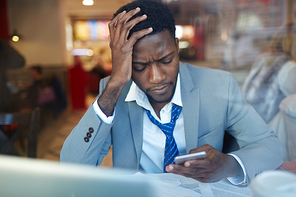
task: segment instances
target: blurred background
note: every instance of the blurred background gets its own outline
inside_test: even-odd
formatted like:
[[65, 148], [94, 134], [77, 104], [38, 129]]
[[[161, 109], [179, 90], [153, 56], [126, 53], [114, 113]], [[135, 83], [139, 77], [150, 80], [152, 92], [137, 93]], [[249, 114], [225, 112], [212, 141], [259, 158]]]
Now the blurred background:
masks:
[[[123, 5], [132, 1], [125, 0], [0, 0], [0, 37], [7, 42], [25, 59], [24, 65], [18, 68], [8, 68], [4, 70], [7, 80], [6, 84], [17, 103], [19, 111], [32, 107], [28, 90], [36, 80], [30, 71], [33, 66], [42, 67], [42, 80], [50, 83], [55, 78], [61, 91], [61, 98], [66, 101], [59, 103], [57, 110], [51, 105], [41, 106], [44, 110], [42, 128], [39, 134], [38, 148], [38, 158], [58, 160], [60, 149], [65, 138], [79, 120], [87, 108], [94, 100], [98, 92], [98, 84], [100, 79], [110, 74], [112, 68], [111, 57], [108, 40], [108, 25], [114, 12]], [[277, 50], [285, 52], [284, 46], [288, 46], [289, 58], [293, 59], [296, 55], [296, 1], [292, 0], [161, 0], [171, 9], [176, 21], [176, 34], [180, 41], [180, 59], [194, 65], [231, 71], [241, 88], [257, 58], [268, 51]]]

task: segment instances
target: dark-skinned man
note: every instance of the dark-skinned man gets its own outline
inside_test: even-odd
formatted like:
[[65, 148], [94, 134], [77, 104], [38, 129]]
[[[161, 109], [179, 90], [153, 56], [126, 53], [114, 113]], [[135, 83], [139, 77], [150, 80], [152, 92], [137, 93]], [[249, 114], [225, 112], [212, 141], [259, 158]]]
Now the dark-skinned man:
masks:
[[[215, 182], [225, 178], [235, 185], [246, 184], [260, 172], [277, 168], [282, 164], [283, 153], [283, 146], [271, 129], [246, 102], [241, 94], [238, 86], [230, 73], [222, 71], [194, 66], [183, 62], [179, 62], [178, 51], [178, 40], [175, 36], [175, 23], [172, 15], [167, 7], [161, 3], [150, 1], [135, 1], [124, 6], [117, 11], [109, 25], [110, 37], [110, 45], [112, 52], [112, 70], [111, 75], [100, 82], [100, 94], [65, 141], [61, 153], [61, 161], [96, 165], [100, 165], [110, 146], [113, 145], [113, 167], [124, 168], [151, 173], [157, 173], [166, 172], [179, 174], [190, 177], [202, 182]], [[190, 160], [181, 165], [174, 164], [174, 156], [202, 151], [206, 151], [206, 159]], [[239, 145], [239, 149], [228, 154], [222, 153], [224, 133], [227, 132], [233, 136]]]

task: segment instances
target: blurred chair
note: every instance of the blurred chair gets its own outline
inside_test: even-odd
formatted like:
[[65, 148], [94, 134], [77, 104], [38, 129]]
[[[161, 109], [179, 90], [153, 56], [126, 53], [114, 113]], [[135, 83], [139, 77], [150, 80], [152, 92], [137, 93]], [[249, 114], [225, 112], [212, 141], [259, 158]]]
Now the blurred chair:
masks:
[[[40, 108], [36, 108], [32, 111], [21, 112], [5, 113], [0, 113], [0, 154], [13, 155], [21, 156], [15, 147], [15, 143], [16, 139], [20, 139], [20, 143], [21, 142], [27, 141], [27, 156], [32, 158], [36, 158], [37, 154], [37, 137], [39, 132], [40, 124]], [[16, 126], [10, 136], [7, 135], [6, 127], [12, 126]], [[24, 149], [24, 144], [22, 148]]]
[[273, 129], [275, 133], [278, 137], [285, 145], [285, 151], [284, 162], [295, 161], [296, 161], [296, 93], [285, 98], [280, 104], [280, 111], [273, 119], [269, 124]]

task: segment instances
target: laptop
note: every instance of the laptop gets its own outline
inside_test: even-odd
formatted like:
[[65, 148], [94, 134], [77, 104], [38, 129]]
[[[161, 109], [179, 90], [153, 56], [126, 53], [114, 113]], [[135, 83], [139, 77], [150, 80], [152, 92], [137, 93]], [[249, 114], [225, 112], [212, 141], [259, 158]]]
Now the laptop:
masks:
[[153, 186], [145, 176], [133, 176], [130, 171], [107, 168], [100, 168], [78, 164], [61, 163], [56, 161], [43, 160], [10, 156], [4, 156], [0, 155], [0, 196], [3, 197], [81, 197], [104, 196], [109, 197], [117, 196], [140, 197], [148, 197], [155, 196], [155, 191]]

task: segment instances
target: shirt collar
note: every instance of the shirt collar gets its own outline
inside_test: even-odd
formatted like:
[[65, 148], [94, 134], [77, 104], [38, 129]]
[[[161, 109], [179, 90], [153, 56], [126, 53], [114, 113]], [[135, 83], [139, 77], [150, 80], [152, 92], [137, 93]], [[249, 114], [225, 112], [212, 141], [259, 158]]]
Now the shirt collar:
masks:
[[[142, 107], [146, 109], [151, 111], [152, 109], [152, 107], [146, 95], [135, 83], [136, 82], [132, 82], [131, 86], [125, 100], [127, 102], [136, 101], [137, 104]], [[181, 93], [180, 82], [180, 77], [178, 72], [176, 86], [174, 94], [172, 99], [170, 103], [167, 104], [171, 105], [172, 102], [173, 103], [177, 105], [182, 107]]]

